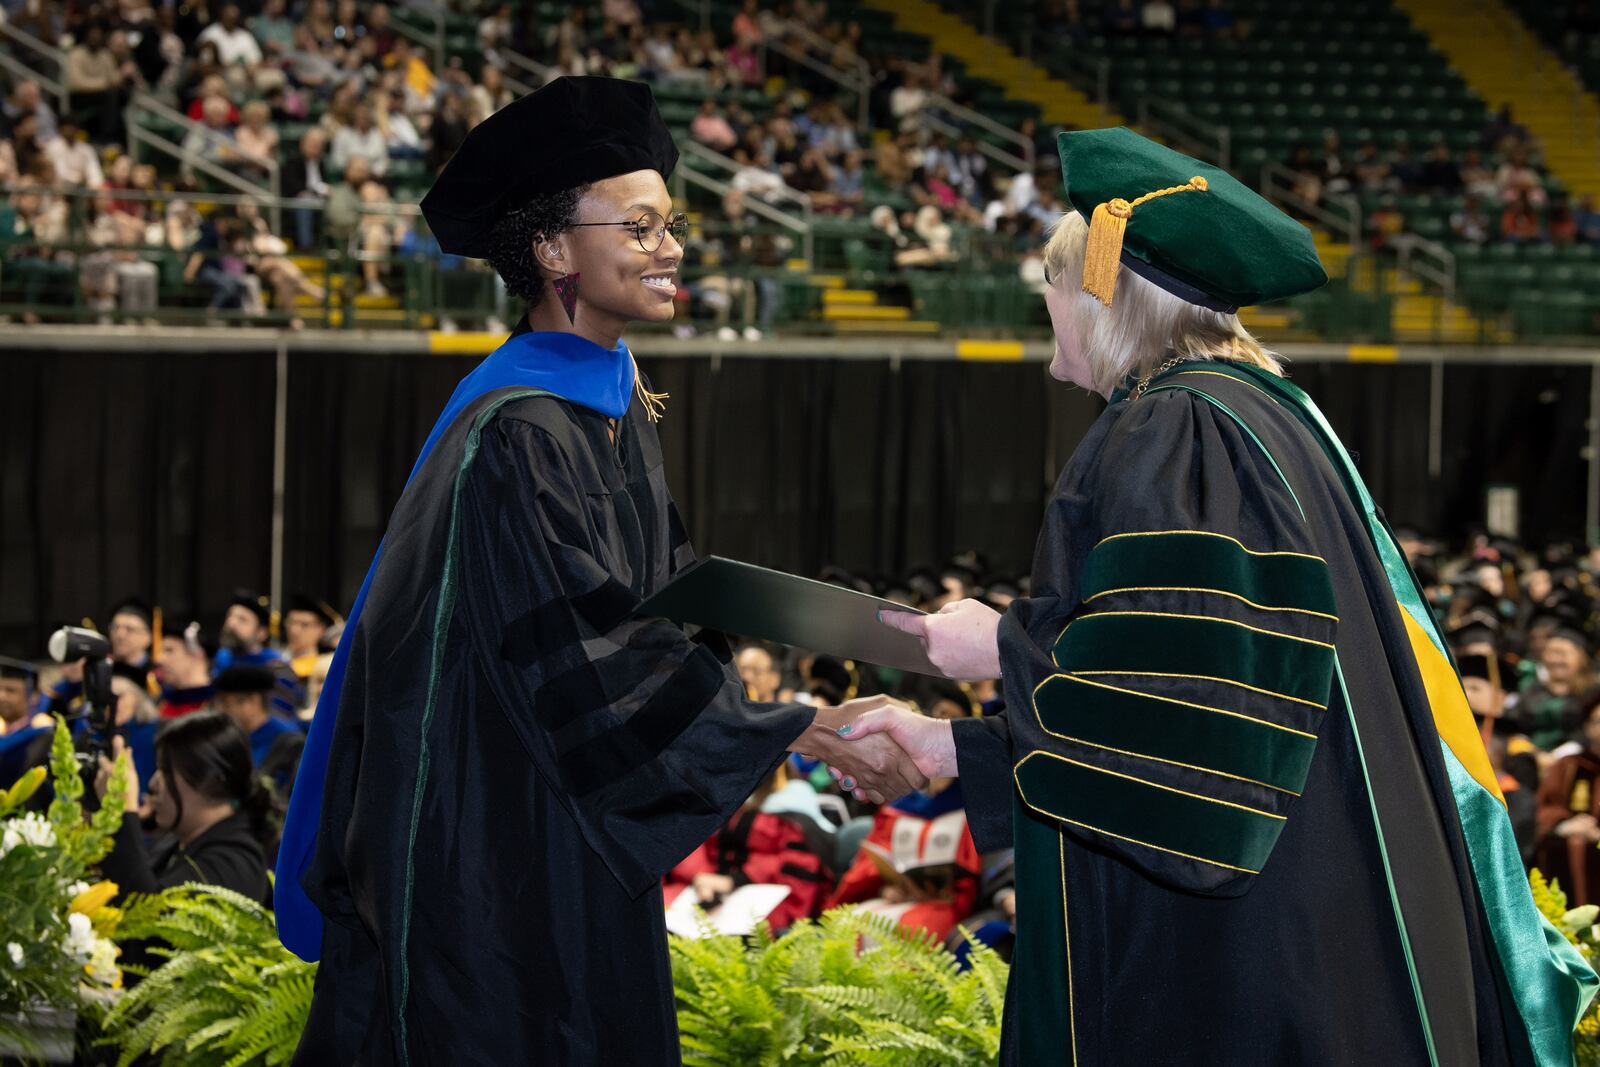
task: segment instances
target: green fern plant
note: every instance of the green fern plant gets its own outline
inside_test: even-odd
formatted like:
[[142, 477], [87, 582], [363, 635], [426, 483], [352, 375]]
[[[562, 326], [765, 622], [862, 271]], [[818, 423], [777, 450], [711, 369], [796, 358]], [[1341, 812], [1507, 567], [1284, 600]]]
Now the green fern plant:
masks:
[[104, 1043], [119, 1048], [118, 1067], [128, 1067], [141, 1055], [150, 1054], [166, 1064], [206, 1063], [226, 1067], [276, 1067], [291, 1060], [309, 1013], [316, 967], [293, 956], [279, 941], [272, 912], [247, 897], [219, 887], [187, 885], [131, 900], [118, 926], [118, 939], [153, 941], [148, 954], [164, 959], [121, 999], [104, 1020]]
[[936, 1067], [996, 1062], [1007, 967], [986, 945], [971, 943], [970, 970], [960, 971], [954, 958], [929, 934], [899, 926], [893, 920], [854, 909], [836, 909], [815, 922], [798, 923], [779, 940], [763, 926], [751, 938], [717, 937], [672, 940], [671, 948], [683, 1058], [692, 1067], [767, 1065], [893, 1065], [897, 1067]]

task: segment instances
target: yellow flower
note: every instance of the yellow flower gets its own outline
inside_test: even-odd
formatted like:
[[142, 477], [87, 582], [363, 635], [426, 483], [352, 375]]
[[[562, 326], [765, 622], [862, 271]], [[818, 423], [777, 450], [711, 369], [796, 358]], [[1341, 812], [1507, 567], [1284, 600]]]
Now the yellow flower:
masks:
[[46, 778], [47, 768], [41, 765], [33, 767], [21, 776], [10, 788], [0, 795], [0, 810], [9, 810], [19, 806], [28, 800], [37, 790]]
[[118, 884], [108, 881], [101, 881], [77, 895], [72, 902], [70, 911], [92, 917], [92, 913], [107, 904], [118, 892]]

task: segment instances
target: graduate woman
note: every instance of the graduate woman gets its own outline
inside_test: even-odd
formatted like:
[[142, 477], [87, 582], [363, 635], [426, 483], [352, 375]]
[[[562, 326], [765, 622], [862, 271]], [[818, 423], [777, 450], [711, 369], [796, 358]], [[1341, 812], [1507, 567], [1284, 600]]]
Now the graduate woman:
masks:
[[1018, 929], [1003, 1038], [1006, 1064], [1568, 1064], [1573, 1027], [1594, 992], [1595, 974], [1535, 910], [1497, 783], [1431, 612], [1349, 457], [1312, 403], [1239, 323], [1237, 308], [1310, 290], [1326, 281], [1307, 230], [1222, 172], [1120, 129], [1063, 134], [1059, 143], [1070, 206], [1044, 251], [1056, 352], [1049, 371], [1110, 401], [1057, 482], [1037, 545], [1031, 598], [1015, 601], [1003, 617], [970, 600], [926, 618], [895, 614], [884, 621], [923, 637], [933, 662], [955, 679], [1003, 678], [1005, 715], [943, 724], [894, 709], [869, 713], [849, 734], [892, 733], [930, 776], [962, 775], [971, 828], [981, 851], [1015, 844]]
[[834, 731], [853, 711], [749, 702], [721, 641], [691, 642], [677, 626], [633, 611], [693, 558], [664, 479], [655, 424], [665, 399], [650, 392], [621, 336], [629, 322], [670, 320], [685, 227], [666, 191], [677, 153], [646, 85], [603, 78], [562, 78], [503, 109], [472, 130], [421, 206], [444, 252], [486, 258], [530, 309], [516, 333], [462, 381], [424, 447], [334, 655], [294, 790], [278, 864], [277, 917], [285, 945], [322, 965], [296, 1064], [678, 1064], [679, 1053], [660, 884], [664, 874], [712, 834], [792, 749], [844, 764], [863, 787], [887, 797], [923, 784], [888, 738], [866, 759], [854, 760]]

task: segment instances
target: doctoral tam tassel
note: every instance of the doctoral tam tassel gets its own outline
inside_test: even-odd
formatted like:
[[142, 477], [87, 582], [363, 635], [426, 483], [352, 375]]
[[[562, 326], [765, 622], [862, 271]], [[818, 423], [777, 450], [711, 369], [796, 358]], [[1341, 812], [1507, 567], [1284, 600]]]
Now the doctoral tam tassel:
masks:
[[655, 423], [660, 421], [665, 409], [664, 401], [669, 398], [670, 394], [665, 392], [659, 393], [651, 392], [644, 387], [641, 379], [635, 376], [636, 392], [650, 422]]
[[1112, 304], [1119, 270], [1127, 219], [1132, 213], [1132, 206], [1124, 199], [1114, 198], [1098, 205], [1092, 215], [1085, 248], [1082, 288], [1108, 307]]

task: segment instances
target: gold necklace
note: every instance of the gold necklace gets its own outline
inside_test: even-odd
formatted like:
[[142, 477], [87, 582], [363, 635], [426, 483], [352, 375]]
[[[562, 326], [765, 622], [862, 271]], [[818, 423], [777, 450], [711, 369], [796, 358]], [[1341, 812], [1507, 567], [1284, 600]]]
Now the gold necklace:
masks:
[[1128, 397], [1130, 403], [1139, 399], [1153, 380], [1179, 364], [1186, 361], [1188, 357], [1184, 356], [1175, 356], [1164, 363], [1138, 381]]

